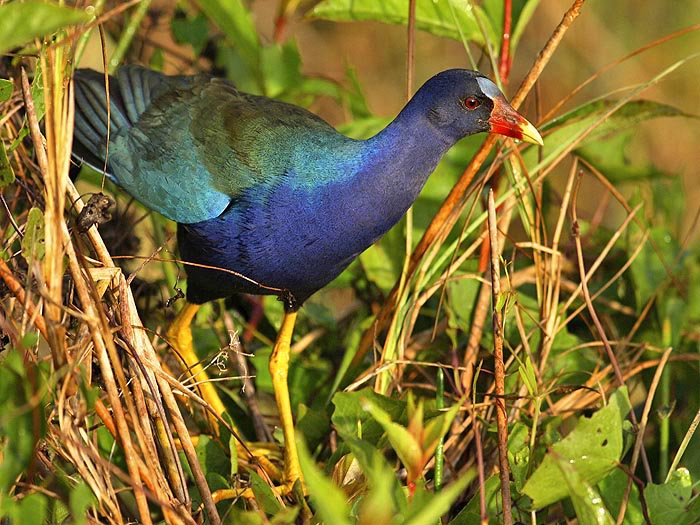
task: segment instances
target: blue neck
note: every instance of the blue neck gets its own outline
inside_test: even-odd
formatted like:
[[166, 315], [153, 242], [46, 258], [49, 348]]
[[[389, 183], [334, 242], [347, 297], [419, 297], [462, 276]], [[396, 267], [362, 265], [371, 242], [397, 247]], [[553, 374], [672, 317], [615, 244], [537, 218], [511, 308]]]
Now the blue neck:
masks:
[[[349, 184], [341, 192], [340, 198], [349, 200], [355, 203], [355, 218], [362, 223], [373, 223], [380, 236], [400, 219], [417, 198], [421, 190], [443, 156], [456, 141], [442, 134], [419, 109], [420, 104], [410, 104], [383, 130], [375, 136], [365, 141], [362, 146], [362, 167]], [[372, 237], [370, 244], [375, 241], [377, 237]]]

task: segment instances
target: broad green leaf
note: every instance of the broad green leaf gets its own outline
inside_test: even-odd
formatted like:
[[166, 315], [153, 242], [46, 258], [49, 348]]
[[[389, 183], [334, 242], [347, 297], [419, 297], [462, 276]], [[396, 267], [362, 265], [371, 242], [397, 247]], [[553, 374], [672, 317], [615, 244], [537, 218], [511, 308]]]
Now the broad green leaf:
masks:
[[[35, 492], [29, 494], [18, 502], [15, 511], [14, 519], [9, 522], [21, 524], [39, 524], [44, 523], [48, 512], [48, 497], [44, 494]], [[85, 521], [85, 517], [84, 510], [82, 516], [72, 522], [76, 525], [83, 525]], [[71, 496], [74, 494], [71, 491]]]
[[603, 500], [597, 490], [589, 483], [582, 479], [575, 466], [569, 463], [565, 460], [558, 460], [557, 465], [560, 469], [563, 479], [567, 486], [570, 498], [573, 504], [579, 523], [590, 525], [614, 525], [615, 522], [604, 504]]
[[296, 89], [302, 84], [301, 63], [301, 59], [298, 50], [294, 41], [289, 41], [282, 45], [271, 45], [262, 49], [261, 56], [261, 68], [263, 75], [265, 87], [265, 95], [269, 97], [277, 98], [286, 92], [292, 91]]
[[0, 7], [0, 55], [10, 50], [28, 43], [34, 39], [46, 36], [61, 28], [90, 21], [92, 15], [84, 11], [66, 7], [62, 7], [52, 3], [31, 1], [27, 2], [13, 2]]
[[10, 99], [14, 88], [14, 84], [10, 80], [4, 79], [0, 79], [0, 102], [4, 102]]
[[668, 483], [664, 484], [649, 484], [644, 491], [647, 507], [652, 525], [664, 525], [668, 524], [679, 525], [688, 525], [696, 523], [700, 520], [700, 509], [698, 497], [692, 499], [692, 491], [693, 483], [689, 471], [683, 467], [674, 472]]
[[446, 435], [462, 405], [462, 402], [455, 404], [446, 411], [442, 411], [436, 416], [427, 421], [423, 433], [423, 441], [422, 445], [424, 452], [432, 455], [440, 439]]
[[201, 435], [195, 448], [200, 463], [205, 475], [212, 473], [222, 474], [229, 473], [231, 469], [231, 462], [229, 458], [218, 441], [213, 440], [205, 435]]
[[447, 281], [447, 299], [445, 302], [445, 308], [448, 315], [448, 323], [450, 327], [467, 331], [471, 325], [473, 309], [477, 295], [481, 285], [477, 279], [471, 278], [463, 278], [459, 279], [451, 279]]
[[354, 458], [360, 466], [360, 470], [367, 481], [368, 491], [361, 504], [359, 512], [359, 523], [363, 524], [382, 525], [392, 524], [394, 516], [399, 512], [397, 507], [405, 508], [407, 503], [406, 493], [401, 487], [395, 474], [395, 469], [389, 465], [381, 452], [373, 445], [365, 441], [349, 436], [341, 435], [344, 442], [350, 450]]
[[623, 423], [630, 409], [626, 388], [620, 388], [611, 396], [607, 405], [589, 418], [584, 417], [580, 418], [576, 427], [567, 437], [552, 446], [542, 462], [523, 487], [523, 492], [533, 500], [533, 508], [540, 509], [565, 497], [573, 495], [559, 464], [565, 462], [576, 471], [582, 483], [593, 486], [617, 465], [623, 450]]
[[400, 231], [392, 229], [387, 235], [360, 255], [359, 260], [362, 267], [368, 280], [385, 293], [389, 292], [397, 281], [401, 271], [401, 261], [397, 259], [396, 255], [404, 252], [397, 244], [406, 244], [398, 237], [402, 237]]
[[[0, 413], [0, 455], [3, 459], [0, 463], [0, 502], [3, 495], [8, 494], [10, 487], [14, 485], [19, 475], [27, 470], [33, 458], [36, 444], [45, 434], [46, 421], [44, 413], [45, 400], [38, 396], [40, 385], [28, 380], [21, 352], [12, 349], [3, 353], [3, 360], [0, 364], [0, 405], [3, 409]], [[44, 377], [41, 373], [35, 373], [35, 378]]]
[[513, 53], [517, 46], [523, 33], [535, 10], [539, 4], [539, 0], [526, 0], [517, 17], [517, 21], [514, 22], [514, 27], [511, 38], [511, 52]]
[[323, 472], [319, 469], [310, 454], [303, 439], [297, 439], [299, 459], [306, 486], [312, 502], [321, 522], [337, 525], [351, 525], [349, 509], [344, 492], [328, 478], [324, 476]]
[[[461, 33], [467, 41], [473, 41], [482, 46], [485, 42], [476, 17], [480, 16], [492, 41], [495, 41], [495, 33], [488, 18], [479, 7], [466, 0], [419, 0], [416, 5], [416, 27], [435, 35], [462, 41]], [[408, 17], [408, 3], [404, 0], [325, 0], [318, 3], [310, 13], [310, 17], [338, 21], [364, 21], [371, 20], [385, 23], [406, 25]]]
[[529, 468], [530, 462], [529, 433], [531, 429], [520, 421], [513, 424], [508, 436], [508, 458], [511, 469], [512, 476], [516, 489], [520, 492], [525, 483]]
[[[517, 47], [517, 44], [535, 9], [539, 3], [539, 0], [515, 0], [512, 3], [511, 17], [510, 50], [512, 54]], [[503, 0], [483, 0], [482, 7], [490, 23], [495, 39], [491, 41], [492, 48], [500, 50], [503, 31], [504, 13], [504, 4]]]

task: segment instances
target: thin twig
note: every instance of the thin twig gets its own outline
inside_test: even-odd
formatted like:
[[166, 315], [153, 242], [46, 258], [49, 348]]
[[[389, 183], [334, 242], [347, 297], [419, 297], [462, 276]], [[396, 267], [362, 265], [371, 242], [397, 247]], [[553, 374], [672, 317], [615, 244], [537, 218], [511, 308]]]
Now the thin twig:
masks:
[[503, 525], [512, 525], [512, 515], [510, 487], [510, 469], [508, 459], [508, 418], [505, 406], [505, 373], [503, 347], [503, 326], [500, 305], [500, 260], [499, 237], [493, 191], [491, 188], [488, 195], [488, 220], [491, 272], [492, 312], [492, 325], [494, 340], [494, 367], [495, 393], [494, 400], [496, 404], [499, 462], [499, 472], [503, 511]]

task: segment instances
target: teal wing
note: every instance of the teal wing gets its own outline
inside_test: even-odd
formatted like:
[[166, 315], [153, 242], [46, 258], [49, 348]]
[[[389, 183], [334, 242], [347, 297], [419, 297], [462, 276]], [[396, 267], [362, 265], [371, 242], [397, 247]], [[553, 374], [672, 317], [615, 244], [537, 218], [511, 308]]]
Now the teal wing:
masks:
[[108, 176], [146, 206], [179, 223], [196, 223], [216, 217], [242, 196], [261, 204], [282, 183], [311, 187], [336, 174], [335, 160], [340, 152], [330, 155], [322, 154], [329, 148], [336, 148], [349, 141], [317, 116], [299, 107], [263, 97], [240, 93], [230, 82], [205, 76], [168, 76], [136, 66], [124, 66], [110, 81], [110, 114], [108, 119], [104, 75], [91, 70], [78, 70], [75, 74], [76, 108], [74, 154], [101, 172], [106, 162]]
[[[177, 222], [195, 223], [216, 217], [222, 213], [241, 189], [250, 184], [251, 175], [246, 168], [238, 163], [229, 163], [227, 174], [210, 171], [203, 146], [195, 138], [197, 124], [196, 117], [204, 112], [207, 92], [214, 86], [229, 93], [229, 99], [237, 94], [234, 86], [202, 76], [171, 77], [135, 66], [121, 67], [116, 77], [110, 77], [109, 121], [104, 75], [90, 70], [77, 70], [75, 78], [76, 108], [74, 154], [99, 171], [106, 165], [109, 177], [146, 206]], [[234, 180], [224, 185], [217, 182], [216, 178], [240, 179], [240, 186]], [[225, 132], [221, 129], [219, 139], [225, 141]], [[210, 110], [213, 115], [217, 109], [214, 103]], [[233, 152], [227, 147], [229, 157]]]

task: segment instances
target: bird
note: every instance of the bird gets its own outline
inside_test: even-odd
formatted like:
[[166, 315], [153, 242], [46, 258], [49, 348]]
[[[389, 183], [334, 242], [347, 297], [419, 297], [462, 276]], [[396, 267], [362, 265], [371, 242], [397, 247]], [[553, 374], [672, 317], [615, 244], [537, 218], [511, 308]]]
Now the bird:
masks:
[[[203, 372], [192, 349], [191, 322], [199, 304], [240, 293], [278, 296], [284, 303], [284, 314], [269, 364], [284, 440], [284, 479], [289, 483], [303, 479], [297, 453], [287, 379], [291, 339], [298, 310], [307, 299], [338, 276], [348, 265], [399, 221], [413, 202], [445, 153], [462, 138], [478, 133], [493, 133], [538, 145], [544, 145], [537, 128], [512, 108], [496, 84], [482, 73], [466, 69], [451, 69], [438, 73], [423, 84], [395, 118], [375, 136], [361, 141], [347, 137], [314, 113], [290, 103], [240, 91], [229, 81], [204, 74], [171, 76], [136, 65], [124, 65], [106, 80], [105, 74], [87, 68], [74, 71], [75, 114], [73, 156], [101, 172], [146, 207], [177, 223], [177, 240], [181, 259], [187, 264], [187, 302], [167, 332], [194, 375]], [[202, 394], [219, 413], [226, 410], [210, 384], [203, 384]]]

